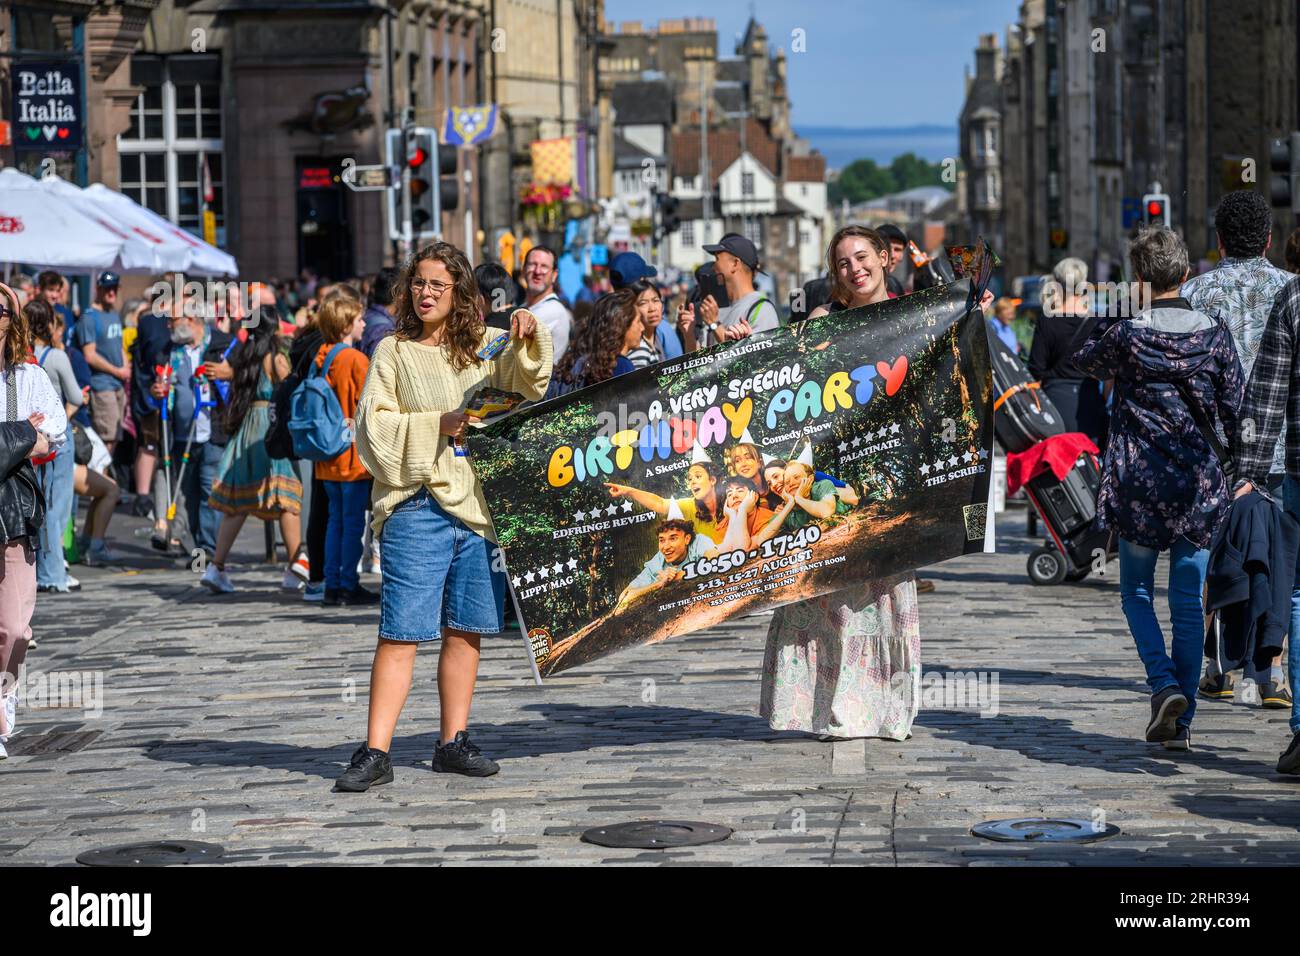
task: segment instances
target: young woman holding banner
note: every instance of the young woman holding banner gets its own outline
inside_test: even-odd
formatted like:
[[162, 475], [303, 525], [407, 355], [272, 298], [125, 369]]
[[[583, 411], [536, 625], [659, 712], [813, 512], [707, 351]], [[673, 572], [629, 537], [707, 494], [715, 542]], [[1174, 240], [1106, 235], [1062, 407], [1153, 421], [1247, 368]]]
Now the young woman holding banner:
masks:
[[[769, 628], [760, 698], [760, 712], [775, 730], [797, 730], [835, 738], [882, 737], [900, 740], [907, 738], [920, 701], [920, 635], [915, 576], [907, 572], [776, 609]], [[827, 264], [832, 280], [832, 302], [811, 312], [809, 319], [888, 300], [889, 245], [876, 231], [852, 224], [836, 232], [827, 250]]]
[[467, 726], [479, 659], [480, 634], [501, 632], [505, 579], [482, 490], [468, 460], [453, 442], [465, 432], [464, 402], [484, 385], [515, 392], [535, 401], [545, 394], [553, 363], [550, 331], [529, 311], [517, 308], [511, 316], [511, 343], [494, 359], [483, 359], [477, 354], [499, 333], [484, 326], [473, 270], [462, 252], [446, 242], [436, 242], [418, 252], [404, 268], [399, 285], [394, 332], [376, 347], [356, 415], [358, 457], [374, 480], [372, 500], [373, 528], [383, 552], [380, 625], [371, 677], [367, 739], [336, 784], [339, 791], [359, 792], [394, 779], [388, 749], [412, 679], [418, 645], [443, 639], [439, 662], [440, 742], [433, 753], [433, 771], [486, 777], [500, 769], [469, 740]]

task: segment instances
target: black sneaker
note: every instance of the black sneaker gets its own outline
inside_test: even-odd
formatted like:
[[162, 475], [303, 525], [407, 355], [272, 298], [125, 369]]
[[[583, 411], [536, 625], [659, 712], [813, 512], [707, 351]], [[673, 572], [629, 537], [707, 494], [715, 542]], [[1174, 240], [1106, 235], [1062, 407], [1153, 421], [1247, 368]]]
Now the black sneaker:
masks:
[[154, 509], [152, 497], [148, 495], [136, 495], [132, 503], [131, 510], [131, 514], [136, 517], [148, 518], [152, 518]]
[[1292, 697], [1290, 691], [1284, 685], [1270, 681], [1258, 684], [1258, 691], [1261, 707], [1268, 709], [1290, 709], [1292, 705]]
[[1300, 733], [1295, 733], [1287, 748], [1278, 760], [1277, 769], [1278, 773], [1293, 774], [1300, 774]]
[[339, 589], [324, 588], [324, 596], [321, 603], [326, 606], [339, 606], [341, 603], [339, 595], [341, 593]]
[[371, 787], [392, 782], [394, 777], [390, 755], [386, 752], [371, 748], [363, 744], [353, 755], [349, 766], [336, 781], [335, 790], [343, 792], [364, 792]]
[[1149, 742], [1160, 742], [1174, 740], [1177, 730], [1176, 722], [1187, 710], [1188, 700], [1177, 686], [1171, 686], [1152, 696], [1151, 701], [1152, 715], [1146, 730], [1145, 739]]
[[1213, 700], [1231, 700], [1234, 695], [1233, 681], [1229, 674], [1221, 674], [1216, 677], [1212, 677], [1207, 674], [1201, 680], [1198, 689], [1198, 695], [1204, 699]]
[[1179, 726], [1172, 738], [1162, 741], [1162, 746], [1166, 749], [1170, 750], [1187, 751], [1191, 751], [1191, 739], [1190, 728], [1183, 726]]
[[[369, 606], [379, 603], [380, 595], [359, 585], [355, 588], [346, 590], [340, 589], [337, 596], [338, 604], [345, 606]], [[329, 603], [328, 590], [325, 603]]]
[[471, 742], [466, 731], [459, 731], [451, 742], [437, 745], [432, 758], [432, 769], [436, 772], [444, 773], [448, 772], [477, 777], [483, 777], [495, 774], [499, 771], [499, 765], [481, 753], [478, 747]]

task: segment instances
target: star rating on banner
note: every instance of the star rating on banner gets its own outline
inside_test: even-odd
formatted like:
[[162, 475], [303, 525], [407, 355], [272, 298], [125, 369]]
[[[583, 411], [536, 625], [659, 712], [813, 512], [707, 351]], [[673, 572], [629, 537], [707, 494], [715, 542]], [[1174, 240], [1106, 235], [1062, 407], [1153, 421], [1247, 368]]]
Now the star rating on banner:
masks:
[[631, 513], [634, 509], [634, 504], [629, 500], [625, 500], [621, 504], [612, 503], [605, 507], [592, 509], [590, 512], [580, 511], [575, 512], [572, 517], [575, 524], [582, 524], [589, 520], [593, 521], [603, 518], [613, 517], [620, 512]]
[[869, 431], [859, 435], [855, 435], [852, 439], [840, 441], [837, 445], [838, 452], [844, 453], [853, 448], [857, 448], [864, 444], [868, 445], [880, 442], [901, 433], [901, 426], [897, 423], [889, 423], [874, 431]]
[[558, 562], [548, 565], [542, 565], [536, 568], [531, 568], [522, 574], [516, 574], [510, 579], [516, 589], [524, 585], [530, 585], [539, 580], [546, 580], [552, 577], [559, 577], [567, 571], [571, 573], [577, 570], [579, 564], [577, 560], [572, 558], [563, 563]]
[[970, 451], [952, 455], [946, 458], [940, 457], [933, 462], [922, 463], [918, 470], [923, 477], [949, 469], [964, 468], [973, 466], [988, 458], [988, 453], [986, 449], [980, 449], [976, 451]]

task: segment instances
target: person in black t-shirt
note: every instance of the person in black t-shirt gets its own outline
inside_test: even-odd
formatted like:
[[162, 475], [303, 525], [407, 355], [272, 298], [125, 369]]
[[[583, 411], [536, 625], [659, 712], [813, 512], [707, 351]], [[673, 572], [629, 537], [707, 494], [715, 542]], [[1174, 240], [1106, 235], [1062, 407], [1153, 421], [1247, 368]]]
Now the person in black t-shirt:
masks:
[[1038, 322], [1031, 345], [1028, 365], [1032, 375], [1042, 383], [1042, 389], [1060, 413], [1067, 432], [1083, 432], [1100, 446], [1105, 426], [1105, 408], [1099, 382], [1085, 375], [1073, 361], [1073, 355], [1086, 339], [1095, 323], [1082, 291], [1087, 278], [1087, 265], [1077, 258], [1067, 258], [1058, 263], [1053, 272], [1053, 279], [1060, 294], [1045, 297], [1043, 316]]

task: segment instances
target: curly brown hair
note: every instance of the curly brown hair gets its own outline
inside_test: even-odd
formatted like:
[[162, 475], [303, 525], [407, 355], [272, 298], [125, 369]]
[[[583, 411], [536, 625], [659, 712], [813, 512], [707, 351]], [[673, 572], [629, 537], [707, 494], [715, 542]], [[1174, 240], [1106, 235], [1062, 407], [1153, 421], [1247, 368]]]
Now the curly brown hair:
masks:
[[[618, 358], [622, 353], [628, 329], [639, 317], [636, 307], [636, 294], [631, 288], [624, 288], [601, 297], [594, 306], [591, 316], [584, 324], [578, 337], [570, 345], [554, 371], [561, 381], [582, 387], [604, 381], [612, 377]], [[580, 358], [585, 358], [581, 383], [574, 376], [574, 366]]]
[[0, 304], [4, 304], [10, 312], [9, 326], [3, 342], [3, 347], [0, 351], [0, 367], [5, 369], [23, 364], [30, 349], [30, 336], [27, 321], [19, 306], [17, 296], [9, 286], [0, 283]]
[[857, 237], [865, 239], [879, 252], [887, 256], [891, 253], [889, 244], [881, 234], [875, 230], [861, 225], [852, 224], [842, 228], [835, 233], [827, 247], [826, 264], [831, 282], [831, 299], [842, 305], [848, 305], [852, 299], [852, 293], [839, 276], [836, 264], [836, 248], [846, 238]]
[[453, 368], [459, 371], [483, 363], [476, 353], [480, 350], [485, 323], [479, 309], [479, 294], [472, 268], [463, 252], [450, 243], [437, 241], [415, 253], [403, 267], [394, 303], [396, 313], [394, 337], [404, 340], [415, 340], [423, 334], [423, 323], [415, 309], [410, 285], [422, 261], [441, 261], [453, 278], [451, 310], [447, 317], [443, 343]]

